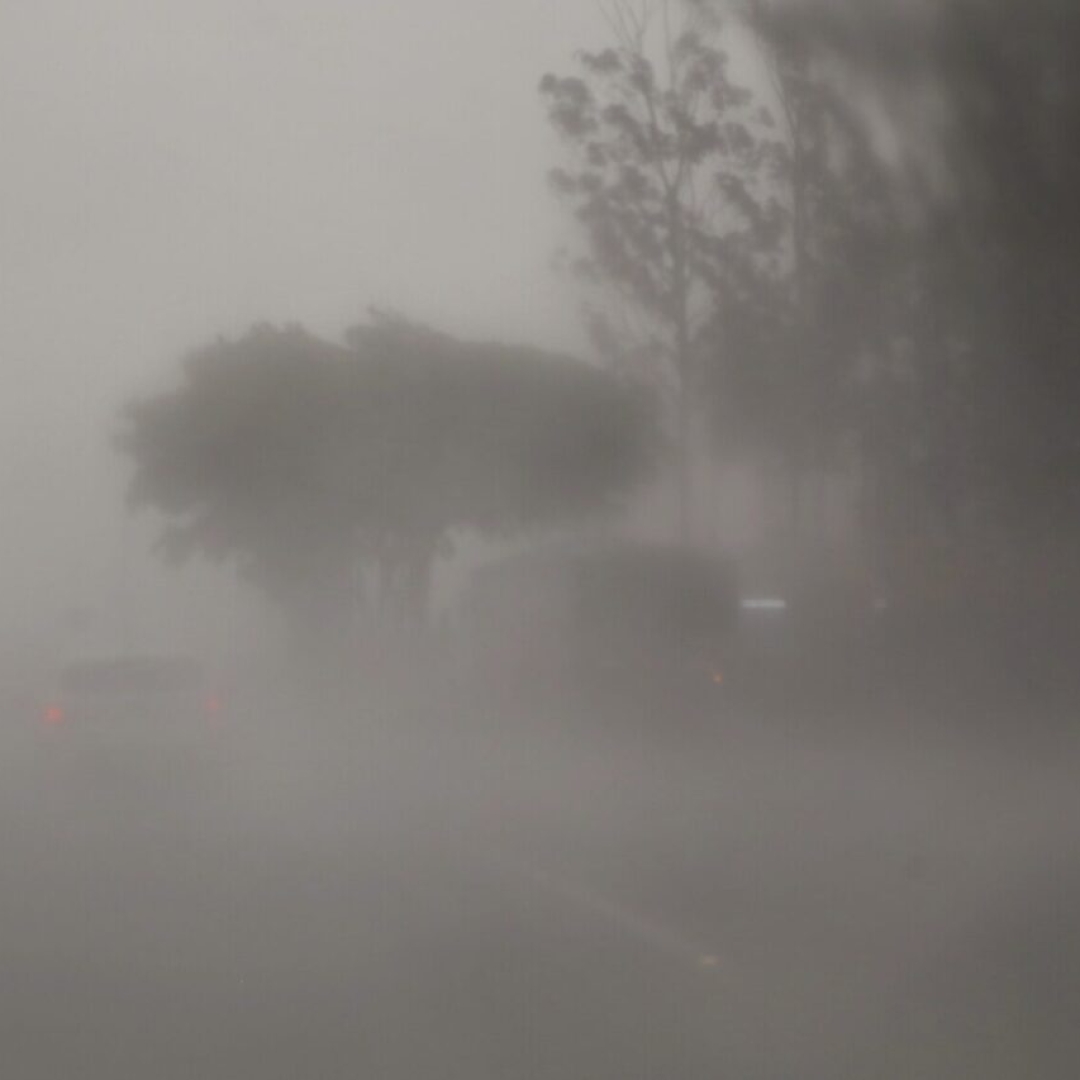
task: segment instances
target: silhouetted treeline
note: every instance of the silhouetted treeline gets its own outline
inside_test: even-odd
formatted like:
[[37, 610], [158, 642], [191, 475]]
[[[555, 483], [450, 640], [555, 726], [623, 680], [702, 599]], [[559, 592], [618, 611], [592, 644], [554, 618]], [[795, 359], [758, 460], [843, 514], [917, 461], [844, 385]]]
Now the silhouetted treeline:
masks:
[[598, 344], [615, 361], [642, 365], [672, 389], [681, 431], [707, 424], [718, 454], [758, 461], [766, 475], [784, 477], [793, 533], [812, 527], [813, 479], [840, 470], [860, 477], [862, 527], [871, 542], [913, 535], [963, 543], [971, 536], [1032, 540], [1074, 528], [1080, 505], [1080, 320], [1074, 300], [1080, 268], [1080, 9], [1064, 0], [952, 0], [930, 5], [897, 0], [746, 0], [739, 4], [656, 2], [608, 4], [608, 46], [580, 55], [570, 76], [545, 75], [540, 90], [567, 152], [551, 181], [580, 222], [581, 249], [568, 260], [589, 286], [588, 316]]

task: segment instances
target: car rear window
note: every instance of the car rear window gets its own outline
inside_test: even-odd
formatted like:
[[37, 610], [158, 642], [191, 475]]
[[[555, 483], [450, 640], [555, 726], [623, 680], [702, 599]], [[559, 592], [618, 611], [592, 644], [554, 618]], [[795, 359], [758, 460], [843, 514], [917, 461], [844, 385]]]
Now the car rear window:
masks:
[[64, 692], [81, 694], [148, 693], [172, 693], [198, 689], [201, 682], [200, 664], [190, 658], [125, 658], [113, 660], [81, 662], [69, 665], [61, 674], [60, 687]]

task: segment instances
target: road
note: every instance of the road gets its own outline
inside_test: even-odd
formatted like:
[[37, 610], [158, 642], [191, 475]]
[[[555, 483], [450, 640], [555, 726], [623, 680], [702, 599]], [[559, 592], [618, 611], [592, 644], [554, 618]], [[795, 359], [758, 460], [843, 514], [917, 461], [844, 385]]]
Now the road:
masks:
[[900, 733], [827, 739], [725, 723], [692, 744], [630, 738], [616, 731], [464, 722], [462, 716], [400, 715], [384, 703], [361, 709], [356, 724], [314, 740], [303, 717], [236, 716], [203, 761], [178, 765], [167, 784], [130, 753], [83, 762], [26, 725], [4, 729], [4, 886], [0, 900], [0, 1038], [7, 1074], [22, 1080], [324, 1078], [515, 1080], [902, 1076], [1073, 1077], [1079, 1044], [1074, 1022], [1080, 989], [1080, 813], [1072, 748], [1018, 751]]

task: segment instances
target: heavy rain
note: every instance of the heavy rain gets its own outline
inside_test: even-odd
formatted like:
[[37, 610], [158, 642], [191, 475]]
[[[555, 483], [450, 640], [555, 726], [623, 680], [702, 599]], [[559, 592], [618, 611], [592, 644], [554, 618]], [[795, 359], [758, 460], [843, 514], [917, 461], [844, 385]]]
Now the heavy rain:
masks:
[[0, 8], [0, 380], [0, 717], [0, 1076], [23, 1080], [966, 1080], [1070, 1080], [1080, 1072], [1080, 211], [1080, 9], [1065, 0], [212, 0], [10, 0]]

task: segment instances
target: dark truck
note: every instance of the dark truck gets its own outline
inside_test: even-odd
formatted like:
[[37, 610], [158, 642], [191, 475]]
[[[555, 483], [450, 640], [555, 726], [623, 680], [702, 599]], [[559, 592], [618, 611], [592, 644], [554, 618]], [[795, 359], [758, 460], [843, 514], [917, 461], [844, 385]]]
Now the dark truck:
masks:
[[724, 687], [739, 608], [733, 567], [722, 557], [682, 547], [621, 541], [535, 549], [490, 562], [475, 571], [465, 597], [462, 630], [468, 643], [470, 672], [477, 683], [515, 693], [554, 693], [569, 690], [606, 691], [621, 697], [659, 690], [667, 694], [702, 692], [715, 696]]

